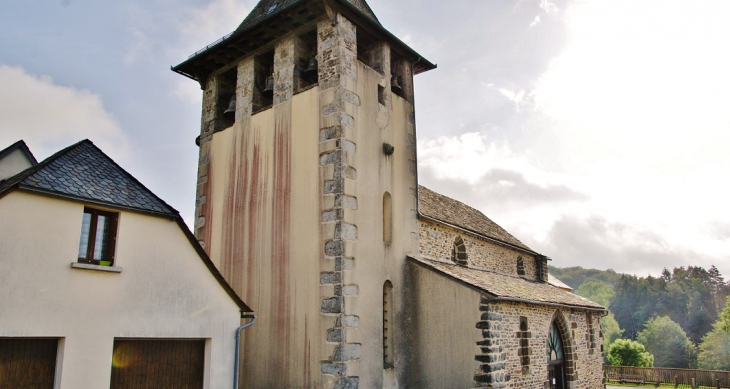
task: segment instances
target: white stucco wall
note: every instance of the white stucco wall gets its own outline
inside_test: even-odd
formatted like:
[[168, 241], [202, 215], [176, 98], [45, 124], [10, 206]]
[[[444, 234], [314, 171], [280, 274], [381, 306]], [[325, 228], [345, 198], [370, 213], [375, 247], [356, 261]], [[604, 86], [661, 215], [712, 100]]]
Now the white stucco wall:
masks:
[[17, 149], [12, 152], [0, 160], [0, 180], [6, 179], [13, 176], [22, 171], [32, 166], [32, 162], [28, 159], [23, 151], [19, 149]]
[[189, 338], [206, 339], [206, 388], [227, 388], [232, 386], [235, 331], [240, 324], [239, 308], [208, 270], [176, 222], [164, 218], [129, 212], [120, 212], [115, 265], [124, 269], [120, 274], [71, 268], [71, 263], [76, 262], [84, 204], [16, 191], [0, 199], [0, 333], [0, 337], [52, 337], [62, 339], [58, 363], [60, 376], [55, 385], [59, 388], [104, 388], [110, 385], [113, 338]]
[[483, 340], [482, 332], [475, 324], [481, 320], [480, 303], [481, 293], [432, 270], [411, 262], [408, 266], [408, 284], [411, 294], [410, 304], [405, 308], [405, 314], [410, 324], [407, 333], [412, 359], [405, 377], [405, 386], [417, 388], [475, 388], [474, 376], [480, 367], [474, 356], [481, 353], [476, 342]]

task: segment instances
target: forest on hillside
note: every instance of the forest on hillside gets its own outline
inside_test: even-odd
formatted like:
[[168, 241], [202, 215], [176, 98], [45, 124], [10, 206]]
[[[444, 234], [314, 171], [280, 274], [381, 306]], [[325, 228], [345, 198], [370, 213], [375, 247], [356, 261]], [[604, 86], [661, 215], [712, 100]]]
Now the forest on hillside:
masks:
[[730, 370], [730, 281], [726, 281], [715, 266], [705, 269], [697, 265], [663, 270], [660, 277], [639, 277], [608, 270], [587, 269], [580, 267], [557, 268], [550, 266], [549, 273], [572, 287], [575, 293], [607, 307], [610, 313], [602, 319], [601, 328], [604, 340], [604, 361], [608, 364], [630, 366], [649, 366], [673, 368], [694, 368], [714, 370]]

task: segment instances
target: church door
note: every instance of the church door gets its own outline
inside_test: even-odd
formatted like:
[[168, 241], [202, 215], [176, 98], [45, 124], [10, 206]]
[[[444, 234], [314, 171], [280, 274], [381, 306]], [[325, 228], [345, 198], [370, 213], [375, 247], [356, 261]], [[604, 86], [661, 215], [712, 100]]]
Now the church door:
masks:
[[548, 370], [550, 389], [565, 389], [565, 371], [564, 367], [565, 363], [563, 349], [562, 340], [558, 328], [554, 322], [553, 322], [551, 326], [548, 341]]

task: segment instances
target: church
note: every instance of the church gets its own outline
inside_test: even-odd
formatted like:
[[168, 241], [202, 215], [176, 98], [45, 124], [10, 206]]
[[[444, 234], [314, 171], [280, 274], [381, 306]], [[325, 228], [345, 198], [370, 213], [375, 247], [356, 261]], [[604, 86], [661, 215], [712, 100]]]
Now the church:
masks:
[[600, 321], [607, 309], [550, 283], [547, 256], [537, 253], [475, 209], [418, 185], [413, 77], [437, 67], [387, 30], [364, 0], [261, 0], [233, 32], [195, 53], [171, 70], [200, 83], [203, 95], [196, 202], [194, 235], [223, 277], [258, 316], [256, 324], [242, 333], [240, 361], [241, 388], [603, 388]]

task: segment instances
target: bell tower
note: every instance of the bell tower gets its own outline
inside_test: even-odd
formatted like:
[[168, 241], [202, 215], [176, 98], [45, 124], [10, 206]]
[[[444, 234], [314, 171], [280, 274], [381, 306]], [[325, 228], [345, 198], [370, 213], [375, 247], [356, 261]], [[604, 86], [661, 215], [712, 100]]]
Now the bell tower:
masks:
[[436, 68], [384, 28], [364, 0], [261, 0], [235, 31], [191, 56], [172, 70], [200, 82], [203, 98], [196, 204], [194, 233], [225, 278], [258, 315], [257, 323], [241, 334], [241, 387], [321, 388], [398, 387], [407, 371], [413, 353], [403, 312], [409, 293], [403, 279], [407, 254], [417, 252], [418, 234], [415, 118], [413, 108], [413, 75]]

